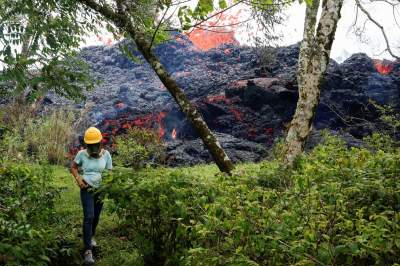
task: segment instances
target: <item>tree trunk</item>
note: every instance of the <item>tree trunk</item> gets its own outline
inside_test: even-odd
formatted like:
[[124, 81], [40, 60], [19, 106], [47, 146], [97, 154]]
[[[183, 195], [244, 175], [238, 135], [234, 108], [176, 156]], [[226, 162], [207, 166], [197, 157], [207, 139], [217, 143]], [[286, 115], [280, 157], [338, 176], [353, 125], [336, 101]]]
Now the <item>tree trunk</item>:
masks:
[[194, 128], [197, 134], [202, 140], [204, 144], [211, 154], [214, 160], [222, 172], [230, 173], [233, 168], [233, 164], [223, 149], [220, 144], [203, 119], [200, 112], [196, 108], [189, 100], [184, 93], [178, 86], [175, 80], [171, 77], [150, 48], [150, 44], [143, 35], [134, 39], [139, 51], [143, 54], [143, 55], [152, 67], [164, 85], [173, 97]]
[[103, 5], [101, 6], [92, 0], [77, 0], [80, 2], [96, 11], [112, 22], [118, 27], [127, 32], [134, 41], [138, 49], [156, 73], [161, 81], [173, 97], [187, 118], [191, 123], [195, 131], [211, 154], [214, 161], [222, 172], [230, 173], [234, 168], [233, 164], [227, 155], [217, 139], [208, 127], [201, 115], [201, 114], [185, 95], [182, 89], [179, 88], [176, 82], [168, 73], [151, 49], [149, 40], [147, 39], [145, 34], [135, 27], [130, 19], [128, 14], [124, 13], [117, 13], [108, 6]]
[[335, 34], [338, 21], [339, 21], [341, 8], [343, 4], [343, 0], [323, 0], [321, 17], [316, 32], [315, 30], [317, 14], [320, 1], [314, 0], [312, 6], [307, 7], [303, 39], [300, 49], [297, 78], [299, 90], [299, 98], [294, 116], [289, 129], [286, 139], [286, 151], [285, 160], [288, 166], [292, 167], [297, 156], [303, 152], [305, 142], [310, 132], [311, 127], [319, 101], [321, 88], [323, 84], [323, 80], [329, 63], [329, 57]]

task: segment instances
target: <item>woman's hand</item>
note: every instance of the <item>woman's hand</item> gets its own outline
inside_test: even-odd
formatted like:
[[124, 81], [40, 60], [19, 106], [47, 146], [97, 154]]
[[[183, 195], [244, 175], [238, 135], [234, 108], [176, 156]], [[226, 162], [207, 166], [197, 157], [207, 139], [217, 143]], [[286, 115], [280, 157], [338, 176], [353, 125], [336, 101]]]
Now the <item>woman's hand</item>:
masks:
[[77, 180], [78, 186], [82, 189], [89, 187], [87, 186], [89, 185], [85, 182], [84, 182], [82, 178], [78, 178]]
[[78, 165], [74, 162], [72, 162], [71, 168], [71, 172], [73, 176], [74, 176], [77, 183], [80, 188], [83, 189], [88, 187], [88, 185], [85, 181], [84, 183], [83, 179], [79, 176], [78, 171]]

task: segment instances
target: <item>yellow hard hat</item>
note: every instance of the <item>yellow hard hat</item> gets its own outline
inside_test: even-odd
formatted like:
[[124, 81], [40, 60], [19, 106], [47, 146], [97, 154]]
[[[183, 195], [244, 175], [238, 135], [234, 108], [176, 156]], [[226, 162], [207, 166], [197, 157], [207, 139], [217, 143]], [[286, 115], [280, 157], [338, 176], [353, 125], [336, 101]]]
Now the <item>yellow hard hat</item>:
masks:
[[93, 144], [101, 142], [102, 138], [102, 134], [101, 134], [100, 130], [95, 127], [91, 127], [87, 129], [84, 135], [84, 142], [87, 144]]

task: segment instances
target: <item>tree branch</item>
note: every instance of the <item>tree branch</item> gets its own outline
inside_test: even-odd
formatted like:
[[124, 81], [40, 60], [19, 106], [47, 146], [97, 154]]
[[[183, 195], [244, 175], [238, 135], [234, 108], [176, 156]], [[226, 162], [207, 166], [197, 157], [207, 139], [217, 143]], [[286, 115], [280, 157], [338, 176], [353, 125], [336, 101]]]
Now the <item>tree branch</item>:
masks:
[[107, 19], [111, 21], [120, 27], [125, 28], [128, 22], [127, 17], [124, 16], [116, 12], [112, 9], [112, 7], [105, 3], [101, 5], [96, 2], [97, 1], [91, 0], [76, 0], [80, 3], [89, 7], [100, 14], [101, 14]]
[[355, 0], [358, 7], [367, 17], [370, 21], [374, 23], [380, 30], [384, 38], [386, 45], [387, 48], [386, 48], [390, 55], [398, 60], [400, 60], [400, 57], [396, 55], [395, 55], [390, 46], [390, 44], [385, 30], [383, 26], [371, 16], [369, 12], [363, 7], [360, 1], [361, 0]]
[[169, 10], [170, 6], [167, 6], [167, 7], [160, 20], [160, 21], [157, 26], [152, 36], [149, 49], [151, 49], [155, 39], [157, 33], [166, 15]]
[[211, 15], [203, 20], [198, 22], [191, 26], [192, 28], [196, 27], [200, 25], [206, 21], [210, 20], [212, 18], [222, 14], [223, 13], [232, 8], [240, 4], [241, 3], [245, 2], [247, 0], [239, 0], [239, 1], [228, 7], [212, 15]]

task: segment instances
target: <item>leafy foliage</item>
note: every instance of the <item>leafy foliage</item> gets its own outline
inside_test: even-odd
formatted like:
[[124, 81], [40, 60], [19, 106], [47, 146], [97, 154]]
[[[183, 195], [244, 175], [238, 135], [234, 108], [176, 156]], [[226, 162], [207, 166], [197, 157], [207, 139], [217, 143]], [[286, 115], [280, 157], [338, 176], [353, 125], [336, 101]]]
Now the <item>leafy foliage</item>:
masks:
[[[259, 171], [242, 172], [230, 177], [221, 174], [214, 177], [210, 177], [179, 169], [172, 171], [149, 171], [137, 173], [117, 173], [107, 181], [105, 191], [109, 198], [114, 200], [114, 210], [122, 220], [121, 227], [136, 245], [148, 265], [315, 265], [388, 265], [400, 262], [400, 215], [399, 150], [380, 150], [372, 151], [356, 148], [347, 149], [342, 141], [329, 136], [325, 143], [318, 146], [309, 154], [300, 159], [296, 169], [284, 172], [278, 161], [265, 163]], [[290, 178], [291, 182], [279, 182]]]
[[1, 240], [0, 245], [0, 263], [7, 265], [48, 265], [51, 257], [56, 255], [57, 246], [58, 240], [51, 230], [49, 224], [56, 222], [53, 207], [54, 201], [58, 194], [57, 190], [49, 184], [53, 177], [51, 169], [47, 167], [34, 168], [25, 164], [2, 163], [0, 170], [0, 210], [0, 236]]
[[395, 138], [398, 137], [400, 126], [400, 115], [393, 106], [389, 105], [382, 106], [371, 100], [370, 99], [370, 103], [376, 108], [380, 115], [380, 119], [386, 128], [385, 127], [385, 132]]
[[134, 169], [138, 169], [143, 167], [147, 164], [161, 164], [165, 159], [165, 149], [163, 145], [162, 141], [156, 132], [152, 130], [148, 129], [143, 129], [134, 127], [134, 128], [129, 129], [125, 135], [121, 135], [116, 138], [117, 148], [117, 155], [115, 156], [115, 160], [119, 165], [127, 167], [131, 167]]
[[66, 161], [67, 148], [74, 134], [73, 123], [74, 115], [70, 112], [63, 110], [56, 110], [42, 117], [36, 117], [35, 111], [26, 106], [18, 104], [11, 105], [4, 108], [4, 113], [0, 120], [4, 121], [5, 132], [0, 140], [1, 145], [0, 149], [3, 155], [3, 159], [19, 162], [35, 161], [53, 164], [64, 164]]
[[[51, 90], [73, 99], [83, 98], [82, 91], [93, 87], [93, 81], [89, 74], [88, 68], [82, 61], [75, 57], [74, 50], [79, 47], [86, 32], [91, 31], [96, 31], [96, 27], [99, 23], [96, 16], [81, 8], [74, 1], [34, 0], [22, 0], [18, 1], [0, 1], [0, 44], [2, 48], [0, 52], [0, 60], [4, 65], [4, 69], [0, 73], [0, 90], [2, 95], [16, 95], [27, 94], [31, 100]], [[85, 23], [77, 23], [78, 16]]]

